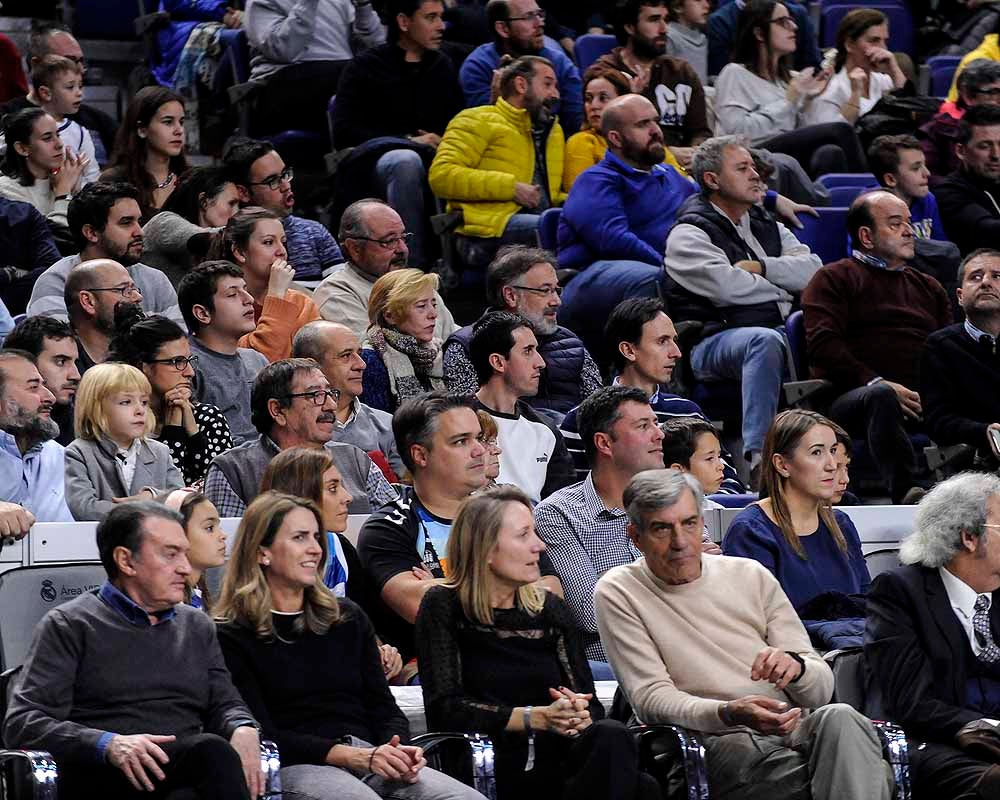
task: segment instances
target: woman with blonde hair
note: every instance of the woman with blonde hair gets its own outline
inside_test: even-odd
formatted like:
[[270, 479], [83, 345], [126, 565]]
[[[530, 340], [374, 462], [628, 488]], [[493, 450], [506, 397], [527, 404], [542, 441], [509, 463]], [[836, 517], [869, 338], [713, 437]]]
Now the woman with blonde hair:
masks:
[[219, 622], [219, 641], [234, 683], [261, 726], [262, 737], [274, 740], [282, 754], [281, 779], [285, 795], [319, 800], [367, 800], [379, 797], [419, 800], [462, 800], [482, 797], [451, 778], [426, 768], [421, 748], [407, 745], [409, 726], [386, 684], [372, 626], [364, 612], [348, 599], [337, 599], [323, 583], [320, 568], [327, 554], [322, 511], [310, 501], [273, 491], [262, 494], [248, 507], [241, 522], [215, 612]]
[[409, 268], [389, 272], [378, 279], [372, 287], [368, 307], [370, 325], [360, 352], [367, 365], [363, 375], [363, 390], [360, 401], [372, 407], [393, 413], [401, 402], [424, 392], [445, 389], [442, 361], [442, 341], [435, 337], [435, 324], [438, 314], [436, 294], [439, 283], [438, 275]]
[[486, 483], [482, 489], [490, 489], [496, 487], [500, 469], [500, 457], [502, 450], [498, 442], [499, 430], [495, 418], [489, 413], [479, 408], [476, 413], [480, 426], [479, 442], [487, 449], [485, 460], [485, 475]]
[[416, 623], [416, 636], [428, 729], [484, 733], [493, 739], [498, 800], [537, 797], [628, 800], [661, 797], [656, 780], [640, 773], [633, 735], [620, 723], [604, 719], [603, 705], [594, 698], [594, 684], [574, 618], [562, 600], [538, 587], [540, 556], [545, 547], [535, 531], [530, 499], [515, 486], [502, 486], [476, 494], [462, 503], [448, 541], [449, 576], [444, 585], [432, 587], [423, 597]]
[[81, 379], [75, 400], [75, 430], [77, 437], [65, 450], [67, 504], [75, 520], [101, 520], [119, 503], [139, 499], [150, 500], [167, 490], [179, 488], [185, 484], [167, 446], [148, 437], [155, 428], [155, 418], [149, 407], [152, 388], [146, 376], [133, 366], [117, 363], [103, 363], [90, 368]]

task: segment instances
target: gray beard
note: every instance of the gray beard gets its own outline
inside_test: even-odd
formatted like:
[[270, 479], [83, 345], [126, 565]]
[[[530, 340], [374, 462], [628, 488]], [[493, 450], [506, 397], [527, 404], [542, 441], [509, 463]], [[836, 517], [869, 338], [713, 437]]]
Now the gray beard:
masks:
[[59, 426], [53, 419], [36, 416], [26, 419], [0, 420], [0, 429], [4, 430], [16, 438], [24, 438], [26, 445], [26, 450], [35, 445], [57, 438], [61, 432]]

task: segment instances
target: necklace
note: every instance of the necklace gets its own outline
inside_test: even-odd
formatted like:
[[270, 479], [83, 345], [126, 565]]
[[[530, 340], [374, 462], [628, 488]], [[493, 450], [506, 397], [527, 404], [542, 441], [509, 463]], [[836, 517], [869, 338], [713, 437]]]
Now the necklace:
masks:
[[156, 189], [161, 189], [165, 188], [171, 184], [174, 180], [176, 176], [174, 172], [170, 171], [164, 180], [160, 183], [156, 185]]

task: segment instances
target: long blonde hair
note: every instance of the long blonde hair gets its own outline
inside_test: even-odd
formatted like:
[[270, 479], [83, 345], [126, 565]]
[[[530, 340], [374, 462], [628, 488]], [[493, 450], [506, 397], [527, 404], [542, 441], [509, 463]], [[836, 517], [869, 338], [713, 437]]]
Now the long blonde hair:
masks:
[[[107, 415], [104, 408], [104, 401], [109, 395], [119, 392], [128, 392], [137, 391], [151, 397], [152, 389], [148, 379], [140, 370], [128, 364], [111, 362], [96, 365], [87, 370], [81, 379], [74, 403], [74, 426], [77, 436], [83, 439], [96, 440], [106, 434], [109, 426]], [[147, 407], [144, 434], [148, 436], [155, 428], [156, 420], [151, 408]]]
[[[515, 485], [503, 485], [479, 493], [463, 501], [452, 526], [447, 546], [449, 576], [444, 585], [456, 590], [463, 610], [468, 619], [482, 624], [493, 625], [491, 596], [492, 574], [487, 561], [497, 544], [508, 503], [522, 503], [530, 512], [532, 508], [529, 498]], [[518, 605], [532, 615], [539, 613], [544, 605], [544, 592], [533, 583], [518, 588], [516, 595]]]
[[[270, 546], [288, 513], [298, 508], [308, 509], [316, 519], [322, 553], [321, 564], [328, 558], [327, 540], [320, 510], [313, 501], [270, 490], [256, 498], [246, 510], [239, 526], [220, 595], [213, 609], [216, 619], [250, 628], [262, 639], [272, 639], [276, 636], [271, 614], [273, 603], [270, 589], [264, 570], [258, 560], [260, 548]], [[296, 620], [297, 632], [307, 629], [314, 634], [323, 635], [340, 620], [340, 609], [337, 599], [324, 584], [318, 570], [314, 583], [304, 591], [303, 615]]]

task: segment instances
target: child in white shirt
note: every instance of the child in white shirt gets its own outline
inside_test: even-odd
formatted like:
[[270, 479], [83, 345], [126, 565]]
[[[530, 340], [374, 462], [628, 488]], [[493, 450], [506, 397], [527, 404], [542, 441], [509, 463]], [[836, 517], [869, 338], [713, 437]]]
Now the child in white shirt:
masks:
[[67, 117], [78, 112], [83, 98], [83, 74], [81, 65], [63, 56], [50, 55], [43, 58], [32, 68], [31, 77], [35, 95], [41, 107], [57, 121], [60, 141], [75, 154], [86, 156], [89, 160], [77, 189], [99, 179], [100, 168], [96, 157], [94, 143], [89, 130]]

